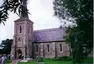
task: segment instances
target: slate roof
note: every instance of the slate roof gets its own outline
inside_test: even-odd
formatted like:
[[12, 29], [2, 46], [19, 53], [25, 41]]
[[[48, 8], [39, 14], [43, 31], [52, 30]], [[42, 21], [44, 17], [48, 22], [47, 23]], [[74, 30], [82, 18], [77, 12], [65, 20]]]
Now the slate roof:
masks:
[[34, 42], [46, 42], [59, 41], [64, 41], [64, 39], [65, 41], [64, 36], [66, 36], [66, 32], [65, 34], [66, 29], [64, 28], [52, 28], [54, 29], [49, 29], [39, 30], [35, 30], [34, 33]]

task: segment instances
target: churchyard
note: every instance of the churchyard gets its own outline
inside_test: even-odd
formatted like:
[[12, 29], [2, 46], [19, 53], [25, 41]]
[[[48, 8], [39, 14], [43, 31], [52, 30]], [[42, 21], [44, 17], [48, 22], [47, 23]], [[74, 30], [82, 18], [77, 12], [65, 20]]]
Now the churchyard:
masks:
[[[88, 57], [90, 56], [88, 55], [93, 56], [93, 30], [92, 32], [93, 26], [93, 0], [54, 0], [53, 2], [49, 0], [49, 2], [48, 2], [44, 2], [36, 0], [36, 2], [38, 2], [38, 4], [34, 7], [38, 7], [35, 12], [39, 12], [39, 15], [38, 13], [31, 17], [29, 19], [29, 9], [34, 13], [31, 8], [30, 8], [32, 5], [28, 8], [27, 7], [27, 1], [29, 0], [4, 0], [0, 6], [0, 25], [1, 23], [5, 24], [5, 22], [9, 16], [10, 13], [8, 13], [9, 11], [12, 12], [16, 13], [19, 17], [19, 19], [15, 20], [14, 22], [14, 32], [13, 39], [9, 39], [3, 40], [2, 41], [0, 45], [0, 52], [2, 55], [0, 58], [0, 64], [93, 64], [93, 57]], [[52, 17], [53, 15], [57, 17], [58, 18], [60, 22], [60, 26], [56, 28], [46, 29], [48, 22], [52, 24], [51, 27], [56, 26], [54, 20], [52, 20]], [[41, 28], [40, 25], [45, 25], [44, 30], [33, 30], [33, 24], [39, 22], [35, 22], [37, 21], [41, 21], [39, 25], [36, 27]], [[5, 37], [12, 34], [11, 32], [4, 32], [6, 31], [10, 31], [12, 30], [7, 30], [3, 31], [4, 28], [0, 29], [2, 33], [1, 37], [6, 33], [7, 33]], [[52, 13], [51, 12], [49, 3], [50, 2], [55, 6], [53, 7], [52, 5], [54, 12], [54, 14]], [[40, 58], [30, 59], [34, 56], [35, 57], [40, 56], [38, 57], [43, 57], [41, 60]], [[7, 55], [5, 54], [10, 54], [9, 59], [7, 59]], [[11, 16], [11, 19], [16, 18], [13, 14], [13, 18]], [[37, 5], [42, 3], [44, 4], [46, 5]], [[34, 16], [36, 20], [34, 21], [33, 20]], [[67, 57], [61, 57], [63, 56], [69, 56]], [[47, 26], [50, 27], [50, 24]], [[13, 28], [9, 28], [9, 29], [13, 29]], [[71, 56], [72, 58], [68, 57]], [[23, 61], [27, 61], [28, 62], [25, 62]], [[35, 4], [33, 1], [32, 4], [34, 3]], [[46, 12], [45, 13], [45, 14], [42, 13]], [[39, 7], [42, 6], [44, 7]], [[56, 57], [58, 58], [53, 58]], [[49, 8], [48, 6], [49, 4]], [[8, 21], [10, 21], [9, 19]], [[9, 24], [11, 24], [10, 22]], [[0, 1], [1, 3], [1, 0]], [[42, 24], [43, 23], [45, 24]], [[68, 25], [69, 24], [71, 25]], [[50, 59], [47, 59], [48, 58]], [[51, 59], [52, 58], [54, 59]], [[31, 60], [28, 60], [29, 59]]]

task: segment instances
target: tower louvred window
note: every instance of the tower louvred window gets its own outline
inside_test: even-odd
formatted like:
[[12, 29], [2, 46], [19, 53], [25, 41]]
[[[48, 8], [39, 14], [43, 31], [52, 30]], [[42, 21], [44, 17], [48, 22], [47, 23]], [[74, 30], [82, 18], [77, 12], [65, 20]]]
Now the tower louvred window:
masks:
[[22, 33], [22, 26], [20, 26], [20, 33]]

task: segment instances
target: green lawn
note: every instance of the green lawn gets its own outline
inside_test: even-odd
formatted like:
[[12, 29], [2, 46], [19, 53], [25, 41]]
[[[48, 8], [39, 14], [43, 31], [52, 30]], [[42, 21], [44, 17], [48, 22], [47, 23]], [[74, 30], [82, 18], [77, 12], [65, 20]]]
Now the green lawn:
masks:
[[92, 58], [87, 58], [84, 62], [84, 64], [93, 64], [94, 59]]
[[[71, 61], [57, 61], [49, 59], [44, 59], [44, 64], [72, 64]], [[34, 59], [33, 61], [25, 63], [20, 62], [19, 64], [36, 64], [36, 61]]]
[[5, 64], [10, 64], [12, 61], [11, 60], [7, 60]]
[[[70, 61], [58, 61], [51, 59], [44, 59], [44, 64], [72, 64], [72, 63], [71, 59]], [[85, 60], [83, 64], [93, 64], [93, 58], [89, 58]], [[25, 63], [19, 62], [19, 64], [36, 64], [36, 60], [32, 60], [32, 61]], [[9, 59], [6, 63], [6, 64], [10, 64], [11, 61]]]
[[[72, 64], [72, 63], [71, 59], [70, 61], [58, 61], [50, 59], [44, 59], [44, 64]], [[83, 64], [93, 64], [93, 58], [89, 58], [85, 60]], [[21, 62], [18, 64], [36, 64], [36, 61], [34, 59], [33, 61], [25, 63], [21, 63]]]

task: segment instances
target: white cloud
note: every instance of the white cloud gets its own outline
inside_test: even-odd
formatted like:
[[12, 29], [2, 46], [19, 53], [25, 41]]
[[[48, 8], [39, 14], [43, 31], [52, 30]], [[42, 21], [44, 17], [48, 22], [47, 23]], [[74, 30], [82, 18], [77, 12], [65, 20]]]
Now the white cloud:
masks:
[[30, 3], [32, 3], [28, 5], [29, 11], [30, 13], [31, 11], [32, 16], [31, 14], [30, 18], [34, 23], [34, 29], [42, 29], [49, 28], [58, 27], [59, 26], [59, 22], [57, 18], [53, 17], [53, 10], [54, 12], [53, 7], [53, 0], [29, 0]]
[[0, 24], [0, 43], [1, 41], [1, 40], [5, 39], [6, 34], [4, 33], [6, 32], [5, 27], [3, 24]]

